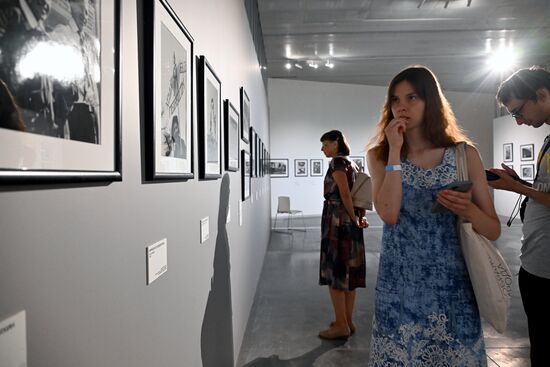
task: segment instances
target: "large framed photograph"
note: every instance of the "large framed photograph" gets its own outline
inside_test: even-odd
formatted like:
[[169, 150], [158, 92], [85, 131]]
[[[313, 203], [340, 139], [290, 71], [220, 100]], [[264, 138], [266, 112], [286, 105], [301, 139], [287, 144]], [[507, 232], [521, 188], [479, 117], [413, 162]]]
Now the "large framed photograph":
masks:
[[239, 137], [240, 133], [239, 128], [239, 114], [233, 105], [226, 99], [224, 102], [225, 140], [225, 168], [229, 171], [237, 171], [239, 168], [239, 143], [240, 139]]
[[287, 159], [270, 159], [270, 176], [276, 178], [290, 177], [289, 176], [289, 160]]
[[313, 176], [322, 176], [323, 174], [323, 159], [310, 159], [310, 175]]
[[120, 0], [89, 0], [85, 1], [0, 1], [0, 108], [0, 184], [19, 184], [54, 183], [97, 181], [105, 182], [121, 180], [120, 82]]
[[520, 157], [521, 161], [530, 161], [534, 160], [534, 144], [527, 144], [525, 145], [520, 145]]
[[173, 10], [165, 0], [155, 0], [151, 1], [143, 1], [143, 27], [144, 47], [143, 51], [144, 66], [144, 120], [142, 124], [144, 131], [146, 178], [150, 180], [167, 180], [189, 179], [194, 177], [193, 166], [193, 39]]
[[241, 198], [243, 202], [250, 197], [251, 175], [251, 166], [250, 155], [244, 148], [241, 152], [241, 163], [242, 167], [241, 172]]
[[527, 181], [531, 181], [534, 180], [534, 164], [523, 164], [521, 165], [520, 166], [520, 173], [521, 177], [520, 178]]
[[197, 103], [198, 107], [199, 135], [199, 158], [200, 164], [199, 168], [200, 178], [205, 179], [216, 179], [221, 177], [222, 170], [221, 159], [221, 134], [222, 130], [221, 121], [221, 82], [208, 62], [205, 56], [201, 56], [198, 60], [198, 99]]
[[250, 100], [243, 86], [240, 89], [240, 96], [241, 130], [241, 139], [249, 144], [249, 132], [250, 126]]
[[512, 162], [513, 160], [513, 143], [504, 143], [503, 146], [503, 161], [506, 162]]
[[253, 127], [249, 127], [249, 140], [248, 138], [249, 143], [249, 147], [251, 166], [251, 177], [256, 177], [255, 162], [255, 152], [256, 148], [255, 143], [256, 135], [257, 135]]
[[365, 157], [363, 156], [350, 156], [350, 159], [355, 162], [358, 167], [360, 172], [365, 172]]

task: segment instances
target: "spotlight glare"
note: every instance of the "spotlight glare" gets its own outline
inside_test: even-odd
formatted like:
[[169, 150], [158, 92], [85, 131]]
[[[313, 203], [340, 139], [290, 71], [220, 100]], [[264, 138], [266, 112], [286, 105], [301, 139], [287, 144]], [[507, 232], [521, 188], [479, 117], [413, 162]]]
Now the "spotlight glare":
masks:
[[512, 47], [502, 47], [494, 51], [487, 61], [489, 66], [493, 71], [502, 72], [506, 71], [515, 67], [516, 61], [516, 57], [517, 57], [516, 53]]
[[288, 71], [289, 70], [293, 67], [292, 66], [288, 61], [285, 65], [285, 67]]

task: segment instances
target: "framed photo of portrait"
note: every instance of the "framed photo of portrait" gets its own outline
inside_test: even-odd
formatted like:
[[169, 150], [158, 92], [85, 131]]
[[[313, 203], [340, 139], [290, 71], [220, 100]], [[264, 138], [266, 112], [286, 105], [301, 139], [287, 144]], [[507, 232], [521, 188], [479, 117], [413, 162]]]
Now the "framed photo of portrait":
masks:
[[294, 161], [294, 165], [295, 171], [294, 173], [295, 177], [303, 177], [308, 176], [308, 160], [306, 159], [296, 159]]
[[165, 0], [155, 0], [151, 1], [143, 1], [143, 40], [144, 80], [143, 95], [145, 99], [142, 125], [145, 133], [145, 171], [147, 180], [186, 180], [194, 177], [193, 160], [193, 39], [173, 10]]
[[241, 130], [241, 139], [247, 143], [249, 143], [249, 138], [250, 120], [250, 100], [243, 86], [240, 89], [240, 96]]
[[251, 168], [250, 153], [243, 149], [241, 152], [241, 163], [242, 167], [241, 172], [241, 198], [243, 202], [250, 197], [251, 175]]
[[534, 144], [527, 144], [525, 145], [520, 145], [520, 160], [523, 161], [530, 161], [534, 160]]
[[198, 98], [197, 102], [198, 108], [198, 114], [199, 158], [200, 164], [199, 171], [201, 179], [216, 179], [221, 177], [222, 170], [221, 157], [221, 135], [222, 131], [221, 118], [221, 82], [208, 62], [205, 56], [201, 56], [198, 60], [198, 78], [197, 89]]
[[350, 159], [356, 163], [359, 168], [360, 172], [365, 172], [365, 157], [363, 156], [350, 156]]
[[310, 159], [310, 175], [313, 176], [323, 176], [323, 159]]
[[270, 159], [270, 176], [276, 178], [280, 178], [289, 177], [289, 160], [287, 159]]
[[224, 102], [225, 140], [225, 168], [229, 171], [238, 171], [239, 167], [239, 143], [240, 139], [239, 122], [239, 113], [227, 98]]
[[504, 143], [503, 146], [503, 162], [512, 162], [513, 160], [513, 143]]
[[120, 75], [120, 16], [121, 0], [97, 0], [93, 1], [0, 1], [0, 17], [2, 21], [0, 37], [0, 104], [3, 114], [0, 118], [0, 184], [12, 185], [17, 184], [99, 182], [121, 181]]
[[520, 178], [527, 181], [530, 180], [530, 181], [534, 180], [534, 164], [524, 164], [520, 165]]

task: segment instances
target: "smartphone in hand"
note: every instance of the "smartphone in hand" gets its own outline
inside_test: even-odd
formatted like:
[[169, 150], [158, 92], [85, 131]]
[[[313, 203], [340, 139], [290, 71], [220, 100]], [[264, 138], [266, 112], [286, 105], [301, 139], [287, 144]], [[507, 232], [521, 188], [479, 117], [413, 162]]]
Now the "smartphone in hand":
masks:
[[[488, 170], [485, 170], [486, 176], [487, 181], [494, 181], [500, 179], [500, 176]], [[514, 176], [510, 175], [511, 178], [517, 181], [520, 179], [516, 176]]]
[[[451, 183], [441, 189], [449, 189], [455, 191], [461, 192], [465, 192], [469, 190], [472, 186], [472, 182], [470, 181], [456, 181], [452, 183]], [[441, 213], [449, 210], [442, 205], [437, 201], [436, 200], [432, 207], [431, 211], [434, 213]]]

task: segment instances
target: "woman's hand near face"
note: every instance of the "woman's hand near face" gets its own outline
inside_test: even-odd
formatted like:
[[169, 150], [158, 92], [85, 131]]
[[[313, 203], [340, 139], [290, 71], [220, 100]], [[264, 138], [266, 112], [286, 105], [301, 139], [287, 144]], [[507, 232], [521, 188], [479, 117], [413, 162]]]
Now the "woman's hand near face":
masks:
[[398, 117], [391, 120], [387, 126], [384, 131], [390, 147], [400, 149], [403, 144], [404, 138], [404, 132], [406, 131], [408, 119]]

